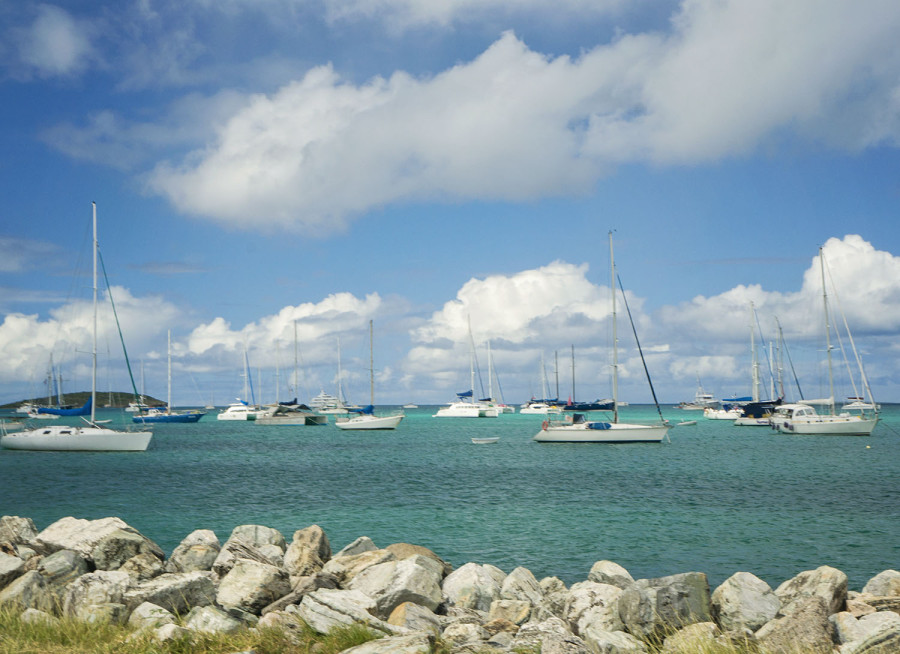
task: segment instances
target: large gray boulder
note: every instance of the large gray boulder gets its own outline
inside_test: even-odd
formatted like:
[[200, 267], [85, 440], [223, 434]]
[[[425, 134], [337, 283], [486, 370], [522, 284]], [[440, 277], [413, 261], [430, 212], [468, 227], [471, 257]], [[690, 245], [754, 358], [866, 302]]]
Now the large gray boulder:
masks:
[[690, 572], [660, 578], [639, 580], [624, 590], [619, 598], [619, 615], [627, 631], [639, 638], [654, 636], [659, 637], [666, 629], [670, 629], [673, 625], [684, 626], [698, 622], [711, 622], [710, 594], [706, 574], [697, 572]]
[[25, 518], [17, 516], [2, 516], [0, 519], [0, 543], [5, 542], [9, 542], [15, 544], [28, 544], [37, 536], [38, 532], [33, 521], [29, 518]]
[[428, 654], [433, 651], [435, 640], [432, 634], [422, 633], [381, 638], [344, 650], [341, 654]]
[[227, 634], [235, 633], [243, 628], [244, 624], [224, 611], [213, 606], [199, 606], [191, 609], [184, 621], [184, 626], [193, 631], [212, 634], [222, 633]]
[[299, 577], [313, 575], [320, 571], [331, 558], [331, 548], [327, 537], [321, 527], [316, 524], [294, 532], [292, 541], [285, 552], [284, 561], [284, 566], [292, 577]]
[[445, 561], [431, 550], [423, 546], [406, 543], [394, 543], [385, 548], [393, 554], [397, 560], [401, 560], [415, 556], [422, 556], [433, 560], [440, 565], [442, 577], [446, 577], [453, 569], [451, 564]]
[[129, 530], [138, 533], [117, 517], [111, 517], [94, 520], [79, 519], [72, 517], [65, 517], [53, 523], [43, 530], [33, 539], [32, 544], [40, 553], [47, 554], [64, 549], [72, 549], [90, 560], [93, 548], [105, 537], [118, 530]]
[[162, 549], [154, 542], [129, 527], [125, 529], [116, 529], [109, 532], [100, 537], [90, 552], [90, 558], [97, 570], [116, 570], [122, 567], [128, 560], [141, 555], [150, 555], [162, 561], [165, 555]]
[[394, 560], [369, 567], [352, 578], [347, 588], [361, 591], [375, 600], [374, 615], [386, 621], [396, 607], [405, 602], [413, 602], [433, 611], [441, 604], [442, 597], [440, 569], [429, 558], [415, 556], [401, 561]]
[[814, 570], [802, 572], [795, 577], [782, 583], [775, 591], [782, 604], [779, 612], [783, 615], [788, 615], [807, 598], [813, 596], [819, 597], [824, 601], [828, 615], [843, 611], [846, 605], [848, 580], [846, 575], [841, 571], [829, 566], [822, 566]]
[[59, 613], [59, 605], [55, 598], [53, 593], [48, 590], [46, 582], [43, 576], [35, 570], [30, 570], [15, 579], [0, 591], [0, 606], [11, 606], [21, 610], [32, 608], [51, 613]]
[[612, 585], [622, 589], [628, 588], [634, 581], [632, 575], [622, 566], [614, 562], [605, 560], [601, 560], [594, 563], [588, 575], [588, 581], [599, 583]]
[[21, 576], [25, 570], [25, 562], [19, 558], [2, 552], [0, 552], [0, 591], [15, 579]]
[[291, 592], [290, 578], [286, 571], [271, 565], [244, 559], [236, 562], [234, 566], [220, 582], [216, 599], [219, 605], [226, 608], [235, 608], [259, 615], [263, 608]]
[[533, 606], [539, 606], [543, 600], [543, 591], [540, 584], [531, 571], [523, 567], [517, 567], [510, 572], [504, 579], [500, 588], [500, 598], [504, 600], [514, 600], [525, 601], [529, 603]]
[[361, 536], [356, 539], [343, 548], [338, 553], [333, 554], [333, 558], [356, 555], [369, 551], [374, 551], [379, 549], [372, 540], [372, 539], [366, 536]]
[[489, 611], [492, 602], [500, 597], [500, 584], [491, 570], [486, 566], [480, 565], [470, 561], [447, 576], [443, 581], [442, 589], [451, 604], [461, 608], [475, 609], [481, 611]]
[[841, 654], [855, 654], [860, 650], [868, 649], [872, 652], [876, 643], [883, 647], [883, 651], [900, 651], [900, 647], [894, 650], [887, 649], [886, 644], [894, 642], [900, 645], [900, 614], [888, 611], [883, 611], [866, 615], [858, 619], [854, 618], [851, 614], [844, 612], [832, 615], [829, 619], [835, 629], [836, 636], [835, 640], [840, 646]]
[[174, 573], [200, 571], [210, 571], [222, 548], [214, 532], [208, 529], [199, 529], [192, 532], [179, 543], [170, 556], [166, 564], [166, 572]]
[[[388, 562], [397, 560], [395, 556], [389, 550], [382, 549], [378, 550], [366, 551], [358, 554], [331, 558], [318, 572], [334, 577], [342, 586], [346, 586], [359, 574], [368, 568]], [[294, 571], [302, 568], [289, 564], [288, 559], [291, 553], [291, 549], [286, 556], [285, 566], [294, 578]]]
[[591, 654], [584, 640], [572, 634], [568, 629], [564, 621], [558, 618], [550, 618], [541, 622], [531, 622], [522, 626], [516, 634], [509, 648], [513, 651], [538, 651], [542, 654]]
[[619, 599], [623, 592], [621, 588], [609, 584], [584, 581], [573, 585], [569, 590], [569, 596], [565, 610], [565, 618], [572, 632], [582, 637], [590, 626], [596, 630], [609, 631], [620, 631], [625, 628], [619, 615]]
[[114, 612], [113, 622], [118, 622], [119, 609], [111, 610], [109, 606], [113, 604], [124, 608], [123, 598], [131, 579], [127, 573], [116, 571], [97, 571], [80, 576], [66, 586], [63, 597], [63, 615], [84, 620], [91, 620], [97, 617], [98, 611], [95, 607], [103, 607], [103, 614]]
[[231, 539], [224, 544], [212, 565], [212, 571], [218, 579], [222, 579], [228, 574], [238, 561], [247, 560], [276, 567], [281, 567], [254, 545], [245, 542], [239, 539]]
[[650, 651], [645, 643], [624, 631], [607, 631], [593, 625], [589, 625], [581, 637], [593, 654], [646, 654]]
[[155, 629], [166, 624], [174, 624], [176, 620], [175, 616], [164, 608], [150, 602], [144, 602], [136, 607], [131, 613], [128, 619], [128, 624], [139, 630], [144, 629]]
[[169, 573], [140, 583], [128, 589], [123, 598], [128, 607], [135, 607], [144, 602], [151, 602], [175, 614], [185, 614], [195, 606], [205, 606], [215, 603], [216, 591], [211, 572]]
[[283, 553], [286, 549], [286, 542], [282, 533], [278, 530], [270, 527], [259, 525], [241, 525], [234, 528], [229, 539], [230, 540], [238, 539], [243, 541], [258, 548], [262, 548], [269, 545], [277, 547]]
[[410, 602], [404, 602], [396, 607], [392, 612], [387, 621], [389, 624], [406, 629], [411, 632], [426, 632], [438, 637], [441, 632], [441, 625], [438, 616], [424, 606]]
[[824, 599], [818, 595], [811, 595], [793, 600], [791, 613], [768, 622], [755, 633], [757, 643], [764, 652], [804, 652], [804, 654], [831, 654], [833, 647], [831, 632], [833, 628], [829, 622], [830, 610]]
[[711, 601], [713, 617], [724, 631], [738, 631], [746, 628], [754, 632], [776, 616], [781, 606], [781, 601], [768, 584], [749, 572], [737, 572], [729, 578], [713, 592]]
[[900, 572], [892, 569], [888, 569], [881, 572], [867, 582], [862, 591], [863, 593], [878, 596], [900, 596]]
[[356, 624], [362, 624], [374, 632], [393, 635], [406, 632], [403, 628], [394, 626], [374, 616], [375, 600], [356, 590], [320, 589], [305, 596], [296, 611], [300, 618], [304, 620], [311, 628], [320, 633], [326, 633], [335, 627]]

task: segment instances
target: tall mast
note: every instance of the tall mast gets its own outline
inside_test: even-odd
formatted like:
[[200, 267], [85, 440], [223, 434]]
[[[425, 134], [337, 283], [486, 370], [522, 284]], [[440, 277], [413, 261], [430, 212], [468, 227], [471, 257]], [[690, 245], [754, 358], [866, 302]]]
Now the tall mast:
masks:
[[98, 319], [97, 306], [97, 297], [98, 293], [97, 282], [97, 253], [98, 249], [97, 228], [96, 203], [92, 201], [93, 227], [93, 293], [92, 297], [93, 301], [93, 332], [92, 355], [92, 378], [91, 411], [91, 423], [95, 423], [96, 390], [97, 374], [97, 323]]
[[370, 364], [369, 368], [370, 374], [370, 403], [374, 408], [374, 357], [373, 352], [374, 348], [373, 337], [373, 322], [370, 318], [369, 324], [370, 348]]
[[612, 318], [613, 361], [613, 402], [614, 422], [618, 423], [618, 363], [617, 340], [617, 328], [615, 276], [615, 268], [613, 252], [612, 231], [608, 234], [609, 241], [610, 257], [610, 268], [611, 272], [610, 279]]
[[759, 391], [760, 385], [758, 356], [755, 342], [754, 323], [755, 309], [754, 304], [751, 300], [750, 307], [751, 312], [750, 331], [751, 357], [752, 393], [752, 398], [754, 402], [759, 402]]
[[572, 381], [571, 385], [572, 393], [571, 401], [574, 403], [576, 401], [575, 386], [575, 365], [574, 344], [571, 344], [571, 363]]
[[835, 414], [833, 372], [832, 365], [832, 357], [830, 337], [830, 323], [828, 307], [827, 294], [824, 266], [824, 256], [821, 246], [819, 252], [821, 274], [823, 295], [823, 301], [825, 321], [827, 362], [829, 382], [829, 398], [831, 414]]
[[172, 375], [171, 352], [171, 330], [169, 329], [167, 333], [167, 413], [171, 413], [172, 403]]

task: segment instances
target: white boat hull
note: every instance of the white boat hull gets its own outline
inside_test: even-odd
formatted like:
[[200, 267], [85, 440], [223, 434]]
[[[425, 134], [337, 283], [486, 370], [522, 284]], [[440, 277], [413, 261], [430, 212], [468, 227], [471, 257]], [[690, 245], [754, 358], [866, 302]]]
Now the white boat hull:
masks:
[[434, 417], [482, 418], [489, 417], [495, 418], [499, 416], [500, 410], [495, 406], [481, 404], [468, 402], [454, 402], [447, 407], [439, 409], [433, 416]]
[[[533, 440], [537, 442], [578, 443], [618, 443], [661, 442], [669, 430], [669, 425], [647, 425], [628, 423], [578, 423], [566, 425], [548, 425], [534, 436]], [[603, 424], [603, 428], [591, 428], [591, 424]]]
[[348, 419], [335, 422], [335, 426], [343, 430], [388, 430], [395, 429], [403, 419], [404, 415], [382, 416], [377, 416], [362, 414]]
[[128, 431], [122, 432], [99, 427], [76, 427], [60, 425], [55, 425], [11, 434], [6, 434], [0, 437], [0, 447], [7, 449], [41, 451], [146, 451], [152, 436], [152, 431]]
[[295, 414], [291, 413], [286, 415], [276, 415], [258, 418], [254, 421], [257, 424], [271, 426], [305, 426], [326, 425], [328, 422], [327, 416], [309, 413], [301, 413]]
[[877, 423], [878, 418], [861, 418], [857, 416], [821, 416], [814, 418], [787, 420], [778, 427], [782, 433], [795, 434], [840, 435], [859, 435], [866, 436], [870, 435]]

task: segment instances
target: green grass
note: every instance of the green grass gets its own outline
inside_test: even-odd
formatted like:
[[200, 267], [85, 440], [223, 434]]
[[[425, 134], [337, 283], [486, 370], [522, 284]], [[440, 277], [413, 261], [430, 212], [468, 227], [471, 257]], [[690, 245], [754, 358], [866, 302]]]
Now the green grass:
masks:
[[130, 627], [99, 623], [89, 623], [65, 617], [54, 623], [24, 623], [18, 611], [0, 608], [0, 654], [223, 654], [251, 650], [259, 654], [334, 654], [377, 637], [360, 624], [335, 629], [325, 635], [318, 634], [304, 624], [289, 633], [276, 629], [245, 630], [229, 635], [194, 634], [189, 638], [162, 643], [155, 641], [147, 632], [139, 633]]

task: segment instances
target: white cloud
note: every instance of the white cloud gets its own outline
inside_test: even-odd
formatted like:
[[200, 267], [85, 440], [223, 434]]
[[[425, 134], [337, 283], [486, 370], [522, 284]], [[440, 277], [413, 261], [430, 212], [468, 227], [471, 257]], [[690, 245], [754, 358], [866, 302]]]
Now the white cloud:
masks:
[[17, 31], [17, 39], [21, 61], [42, 77], [67, 76], [80, 73], [90, 62], [96, 56], [91, 41], [93, 29], [90, 23], [74, 19], [70, 14], [63, 9], [52, 5], [42, 4], [37, 7], [37, 15], [31, 26]]
[[[754, 2], [696, 0], [684, 2], [668, 33], [627, 34], [611, 43], [591, 48], [576, 58], [548, 56], [532, 50], [511, 33], [506, 33], [476, 58], [429, 77], [414, 78], [402, 71], [358, 85], [342, 79], [330, 66], [319, 67], [271, 95], [256, 95], [234, 112], [209, 142], [180, 161], [159, 164], [151, 175], [149, 187], [184, 211], [244, 229], [305, 229], [321, 234], [342, 229], [348, 220], [386, 204], [430, 200], [524, 200], [584, 192], [619, 163], [687, 164], [744, 155], [789, 137], [854, 149], [898, 141], [900, 130], [900, 54], [894, 46], [900, 27], [900, 5], [887, 1], [851, 5], [840, 1]], [[343, 5], [357, 11], [376, 6], [360, 2]], [[425, 4], [409, 3], [402, 6], [421, 11]]]

